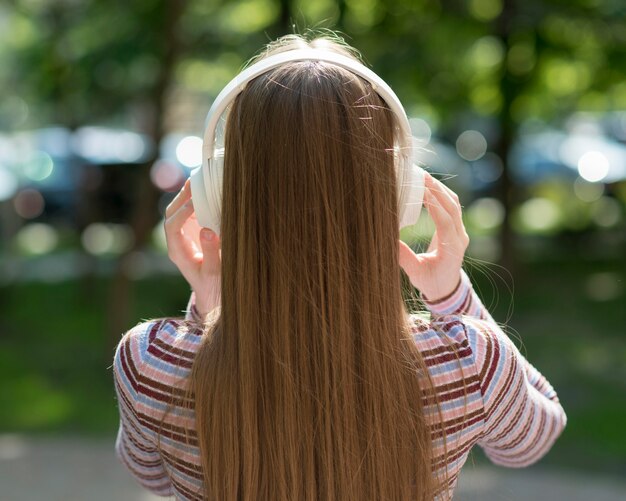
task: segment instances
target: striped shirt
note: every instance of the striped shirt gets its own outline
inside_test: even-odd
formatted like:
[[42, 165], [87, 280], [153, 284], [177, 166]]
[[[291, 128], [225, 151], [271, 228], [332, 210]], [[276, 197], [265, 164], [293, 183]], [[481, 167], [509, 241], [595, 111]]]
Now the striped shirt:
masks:
[[[448, 296], [435, 302], [424, 300], [430, 312], [430, 321], [419, 315], [412, 316], [413, 338], [426, 362], [441, 409], [441, 417], [432, 399], [424, 398], [424, 410], [433, 438], [433, 470], [439, 473], [447, 469], [449, 496], [453, 493], [460, 470], [474, 445], [479, 445], [494, 463], [510, 467], [522, 467], [536, 462], [548, 451], [565, 426], [566, 417], [552, 386], [522, 355], [491, 317], [474, 291], [468, 276], [464, 273], [456, 289]], [[162, 319], [141, 323], [124, 335], [116, 351], [113, 368], [121, 420], [116, 445], [117, 456], [140, 484], [157, 495], [172, 496], [182, 500], [202, 500], [202, 471], [193, 410], [184, 407], [176, 397], [184, 397], [183, 383], [189, 376], [194, 357], [202, 342], [202, 323], [194, 306], [192, 297], [185, 319]], [[447, 451], [444, 455], [444, 434]]]

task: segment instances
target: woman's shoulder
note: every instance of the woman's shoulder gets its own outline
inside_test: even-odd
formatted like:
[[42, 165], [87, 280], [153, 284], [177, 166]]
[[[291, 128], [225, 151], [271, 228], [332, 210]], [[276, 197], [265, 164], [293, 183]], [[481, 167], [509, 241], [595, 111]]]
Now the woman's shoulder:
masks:
[[458, 315], [449, 315], [434, 317], [427, 312], [414, 313], [410, 317], [410, 324], [413, 340], [422, 353], [447, 347], [450, 349], [460, 349], [464, 347], [468, 347], [471, 336], [471, 324], [466, 316]]
[[411, 315], [413, 339], [418, 348], [431, 375], [445, 382], [461, 380], [472, 383], [472, 387], [483, 397], [487, 397], [496, 390], [506, 389], [512, 383], [506, 377], [512, 365], [521, 367], [527, 364], [514, 343], [498, 324], [491, 320], [465, 315], [448, 315], [429, 318], [427, 314]]
[[123, 349], [127, 350], [132, 357], [143, 364], [159, 364], [163, 361], [173, 363], [175, 358], [184, 363], [186, 359], [191, 359], [202, 343], [203, 326], [180, 318], [160, 318], [141, 322], [132, 328], [124, 334], [118, 346], [118, 352]]
[[471, 316], [457, 314], [431, 317], [427, 313], [410, 315], [413, 340], [420, 352], [431, 375], [448, 382], [459, 380], [472, 381], [477, 385], [475, 389], [482, 393], [494, 374], [493, 368], [511, 356], [514, 349], [512, 342], [502, 331], [499, 326], [491, 321]]
[[141, 322], [125, 333], [117, 346], [113, 367], [117, 384], [122, 385], [139, 400], [143, 396], [154, 398], [157, 393], [163, 393], [166, 399], [170, 398], [167, 394], [175, 390], [188, 377], [196, 354], [201, 345], [203, 337], [203, 327], [197, 323], [175, 318], [162, 318]]
[[445, 346], [455, 350], [464, 349], [469, 350], [467, 354], [474, 358], [484, 355], [485, 351], [490, 350], [496, 345], [501, 346], [511, 344], [510, 338], [504, 334], [499, 326], [491, 321], [467, 315], [453, 314], [433, 317], [427, 313], [413, 313], [410, 317], [410, 323], [413, 339], [422, 352]]

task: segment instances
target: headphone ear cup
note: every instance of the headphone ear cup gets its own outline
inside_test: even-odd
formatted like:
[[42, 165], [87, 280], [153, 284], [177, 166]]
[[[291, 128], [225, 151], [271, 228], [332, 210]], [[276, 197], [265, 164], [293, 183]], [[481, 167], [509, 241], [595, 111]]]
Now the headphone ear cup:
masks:
[[422, 168], [411, 162], [406, 169], [401, 190], [400, 225], [400, 229], [405, 227], [414, 225], [418, 220], [422, 209], [425, 186], [425, 172]]
[[221, 214], [223, 177], [224, 169], [224, 148], [216, 150], [209, 162], [207, 170], [208, 175], [204, 179], [206, 197], [207, 199], [210, 222], [207, 226], [213, 230], [216, 234], [220, 235], [221, 225]]
[[213, 158], [209, 160], [208, 164], [204, 164], [191, 172], [190, 179], [192, 201], [196, 218], [200, 226], [209, 228], [219, 235], [220, 233], [222, 189], [224, 150], [222, 149], [217, 151]]
[[198, 224], [202, 227], [208, 227], [212, 229], [212, 219], [206, 194], [204, 174], [205, 168], [206, 167], [202, 166], [195, 169], [191, 172], [190, 179], [191, 193], [194, 210]]

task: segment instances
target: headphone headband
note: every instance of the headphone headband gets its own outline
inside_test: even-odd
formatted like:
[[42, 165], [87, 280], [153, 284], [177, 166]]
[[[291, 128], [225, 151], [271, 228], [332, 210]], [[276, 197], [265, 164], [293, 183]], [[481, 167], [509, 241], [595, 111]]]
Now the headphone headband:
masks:
[[397, 178], [400, 228], [411, 225], [417, 221], [421, 209], [424, 186], [424, 171], [413, 163], [413, 145], [410, 125], [405, 111], [398, 98], [388, 84], [372, 71], [359, 62], [347, 56], [326, 50], [310, 49], [291, 50], [263, 59], [249, 67], [236, 76], [219, 94], [213, 103], [207, 116], [202, 149], [203, 155], [202, 165], [191, 173], [191, 188], [194, 208], [198, 221], [202, 226], [212, 228], [216, 233], [220, 234], [224, 152], [215, 151], [215, 136], [218, 122], [225, 111], [238, 94], [242, 92], [249, 81], [267, 72], [288, 62], [305, 61], [317, 61], [326, 62], [343, 68], [369, 82], [377, 93], [396, 116], [396, 124], [399, 129], [399, 148], [397, 162]]
[[273, 56], [267, 57], [247, 68], [230, 81], [226, 87], [219, 93], [208, 112], [203, 143], [203, 162], [207, 162], [214, 154], [215, 131], [220, 118], [224, 112], [237, 95], [243, 91], [248, 82], [265, 73], [288, 62], [304, 61], [308, 60], [326, 62], [342, 67], [363, 78], [371, 84], [376, 92], [385, 102], [398, 119], [398, 124], [402, 133], [402, 146], [409, 151], [412, 146], [410, 125], [405, 111], [398, 98], [389, 85], [371, 70], [359, 62], [347, 56], [326, 50], [309, 48], [286, 51]]

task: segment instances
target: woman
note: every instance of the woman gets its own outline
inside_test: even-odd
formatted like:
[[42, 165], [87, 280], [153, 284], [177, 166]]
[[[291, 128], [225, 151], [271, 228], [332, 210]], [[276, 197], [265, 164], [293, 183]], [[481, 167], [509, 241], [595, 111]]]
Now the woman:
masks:
[[[456, 194], [427, 174], [424, 202], [437, 228], [427, 253], [417, 255], [400, 241], [396, 171], [396, 120], [370, 83], [343, 68], [323, 61], [289, 62], [250, 81], [233, 103], [226, 126], [221, 226], [220, 235], [197, 225], [188, 182], [167, 209], [165, 224], [169, 255], [194, 290], [185, 320], [163, 319], [142, 323], [124, 335], [116, 353], [114, 366], [121, 420], [116, 452], [133, 475], [152, 492], [184, 499], [231, 500], [423, 500], [451, 498], [461, 468], [474, 444], [481, 446], [494, 463], [514, 467], [529, 465], [546, 453], [564, 428], [566, 417], [553, 389], [541, 374], [527, 362], [483, 307], [461, 267], [468, 242]], [[350, 55], [345, 46], [327, 39], [305, 40], [291, 35], [271, 44], [262, 57], [308, 46]], [[401, 268], [421, 294], [430, 316], [408, 314], [402, 299]]]

